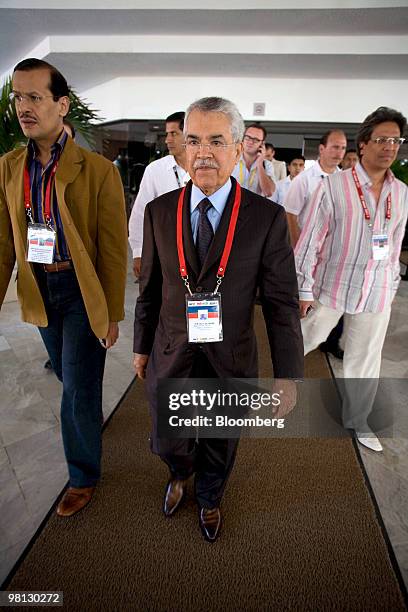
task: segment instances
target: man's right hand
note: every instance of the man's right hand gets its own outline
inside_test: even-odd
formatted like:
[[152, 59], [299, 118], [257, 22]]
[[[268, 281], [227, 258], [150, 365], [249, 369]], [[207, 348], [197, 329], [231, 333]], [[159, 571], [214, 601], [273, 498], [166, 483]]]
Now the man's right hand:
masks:
[[139, 354], [135, 353], [134, 355], [134, 359], [133, 363], [135, 371], [137, 377], [141, 379], [145, 379], [145, 376], [147, 364], [149, 356], [144, 354]]
[[303, 318], [307, 316], [309, 308], [313, 308], [314, 301], [299, 300], [300, 312], [300, 318]]
[[135, 277], [137, 278], [140, 276], [141, 268], [141, 257], [135, 257], [133, 260], [133, 269]]

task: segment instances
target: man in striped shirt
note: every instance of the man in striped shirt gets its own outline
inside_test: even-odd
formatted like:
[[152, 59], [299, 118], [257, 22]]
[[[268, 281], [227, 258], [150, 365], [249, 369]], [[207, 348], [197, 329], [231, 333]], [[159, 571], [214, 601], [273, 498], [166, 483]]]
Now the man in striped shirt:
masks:
[[351, 381], [345, 385], [346, 391], [343, 403], [343, 425], [355, 430], [358, 441], [373, 450], [383, 450], [380, 442], [366, 423], [374, 402], [381, 363], [381, 353], [390, 317], [391, 305], [397, 290], [400, 278], [399, 257], [408, 213], [408, 187], [393, 176], [389, 168], [396, 158], [407, 122], [402, 113], [381, 106], [364, 120], [357, 134], [357, 146], [360, 162], [354, 168], [326, 177], [316, 189], [304, 213], [304, 226], [295, 250], [297, 268], [305, 354], [313, 350], [324, 340], [343, 314], [345, 322], [344, 339], [344, 379], [365, 379], [358, 387], [358, 401], [350, 396]]

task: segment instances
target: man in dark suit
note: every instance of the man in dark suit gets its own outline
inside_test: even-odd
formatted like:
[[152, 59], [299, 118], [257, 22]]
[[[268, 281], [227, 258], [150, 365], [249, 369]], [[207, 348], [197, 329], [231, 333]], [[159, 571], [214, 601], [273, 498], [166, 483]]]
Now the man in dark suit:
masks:
[[[186, 114], [185, 130], [188, 171], [192, 179], [183, 192], [177, 190], [163, 195], [148, 204], [145, 212], [140, 295], [136, 303], [134, 335], [134, 367], [139, 378], [147, 377], [147, 388], [153, 420], [152, 449], [170, 468], [170, 479], [165, 492], [164, 513], [172, 517], [184, 497], [187, 479], [195, 472], [195, 494], [200, 509], [199, 524], [205, 539], [214, 541], [219, 533], [221, 523], [220, 502], [234, 461], [238, 439], [164, 439], [157, 436], [158, 382], [166, 378], [257, 378], [257, 349], [253, 326], [254, 306], [258, 286], [268, 334], [275, 378], [300, 378], [303, 374], [303, 346], [299, 321], [296, 277], [292, 250], [289, 243], [284, 208], [240, 187], [230, 175], [241, 153], [244, 122], [235, 104], [221, 98], [203, 98], [190, 106]], [[186, 315], [186, 281], [193, 293], [212, 292], [221, 276], [222, 322], [222, 341], [194, 342], [187, 332]], [[223, 270], [220, 263], [235, 210], [239, 211], [227, 265]], [[177, 226], [186, 258], [184, 266], [177, 248]], [[177, 210], [182, 214], [177, 225]]]

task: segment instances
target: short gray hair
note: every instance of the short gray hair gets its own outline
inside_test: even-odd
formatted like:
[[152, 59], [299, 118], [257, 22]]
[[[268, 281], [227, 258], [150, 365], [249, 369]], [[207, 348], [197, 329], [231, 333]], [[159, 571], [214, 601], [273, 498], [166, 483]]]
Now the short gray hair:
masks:
[[197, 110], [205, 113], [210, 112], [217, 112], [225, 114], [230, 121], [233, 141], [238, 143], [242, 142], [245, 129], [244, 121], [236, 105], [232, 102], [226, 99], [218, 97], [204, 97], [190, 104], [186, 112], [184, 127], [184, 133], [186, 136], [186, 130], [189, 114], [193, 111]]

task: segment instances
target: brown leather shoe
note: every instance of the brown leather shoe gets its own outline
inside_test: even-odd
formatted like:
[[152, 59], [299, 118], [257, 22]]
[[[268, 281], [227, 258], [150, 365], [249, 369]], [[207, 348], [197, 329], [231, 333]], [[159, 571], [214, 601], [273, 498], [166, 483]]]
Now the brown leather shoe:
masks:
[[95, 487], [87, 487], [79, 488], [69, 487], [57, 507], [57, 515], [67, 517], [73, 515], [85, 507], [90, 501], [94, 493]]
[[212, 509], [200, 508], [199, 521], [200, 528], [205, 539], [210, 542], [214, 542], [218, 538], [221, 526], [221, 513], [219, 508], [214, 508]]
[[163, 507], [163, 511], [166, 517], [171, 517], [176, 511], [180, 505], [185, 495], [186, 491], [186, 486], [187, 480], [171, 479], [168, 483], [166, 487]]

